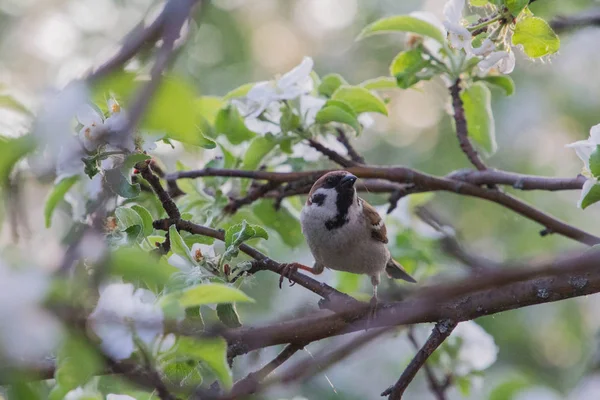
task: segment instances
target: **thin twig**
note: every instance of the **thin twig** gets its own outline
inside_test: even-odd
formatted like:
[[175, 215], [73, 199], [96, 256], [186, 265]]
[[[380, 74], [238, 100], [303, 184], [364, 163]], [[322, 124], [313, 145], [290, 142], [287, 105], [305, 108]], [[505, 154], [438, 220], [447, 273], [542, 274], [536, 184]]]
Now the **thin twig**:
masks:
[[347, 168], [353, 166], [358, 165], [358, 163], [352, 160], [349, 160], [341, 155], [335, 151], [312, 139], [308, 140], [309, 145], [326, 156], [332, 161], [338, 164], [343, 167]]
[[350, 142], [350, 141], [342, 128], [337, 128], [336, 130], [338, 134], [337, 140], [342, 143], [347, 150], [348, 154], [353, 161], [360, 164], [366, 164], [365, 160], [355, 149]]
[[[427, 341], [420, 349], [404, 371], [398, 380], [393, 386], [382, 393], [381, 396], [389, 396], [387, 400], [399, 400], [403, 397], [404, 392], [416, 375], [419, 370], [424, 366], [428, 358], [444, 341], [456, 327], [457, 323], [450, 320], [445, 320], [437, 323]], [[445, 397], [443, 391], [435, 390], [436, 396], [439, 400], [443, 400]], [[434, 388], [438, 387], [437, 380], [430, 382]]]
[[472, 164], [479, 170], [487, 170], [486, 166], [473, 146], [468, 137], [468, 130], [464, 107], [464, 105], [460, 95], [461, 87], [460, 89], [461, 80], [459, 77], [453, 85], [449, 88], [452, 100], [452, 104], [454, 113], [453, 117], [454, 119], [456, 132], [460, 147]]
[[228, 397], [232, 399], [238, 398], [239, 396], [252, 394], [256, 391], [262, 381], [277, 368], [293, 356], [298, 351], [305, 347], [301, 344], [289, 344], [271, 361], [259, 370], [249, 374], [244, 378], [235, 383]]

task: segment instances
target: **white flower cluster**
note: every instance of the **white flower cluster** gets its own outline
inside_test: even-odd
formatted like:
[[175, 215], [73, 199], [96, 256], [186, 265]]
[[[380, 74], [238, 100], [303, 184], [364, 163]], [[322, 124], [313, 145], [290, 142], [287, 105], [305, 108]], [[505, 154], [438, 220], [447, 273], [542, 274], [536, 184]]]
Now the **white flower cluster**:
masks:
[[[301, 63], [290, 71], [284, 74], [280, 78], [270, 81], [257, 82], [248, 92], [246, 96], [232, 101], [244, 119], [246, 127], [252, 131], [263, 135], [268, 133], [277, 134], [281, 132], [280, 120], [282, 116], [282, 101], [298, 100], [298, 105], [294, 112], [300, 117], [302, 128], [307, 129], [314, 125], [317, 113], [326, 104], [326, 99], [315, 96], [311, 94], [314, 90], [314, 83], [311, 74], [315, 62], [309, 57], [304, 57]], [[374, 122], [367, 112], [358, 116], [358, 120], [366, 128]]]
[[299, 114], [302, 119], [303, 126], [307, 128], [314, 124], [317, 112], [322, 108], [326, 100], [310, 95], [314, 87], [313, 80], [310, 75], [315, 64], [310, 57], [305, 57], [300, 64], [276, 80], [258, 82], [250, 89], [245, 97], [232, 101], [244, 118], [247, 128], [259, 134], [276, 134], [282, 132], [279, 123], [282, 116], [281, 107], [281, 101], [285, 101], [299, 99]]
[[162, 310], [156, 302], [156, 296], [151, 292], [144, 289], [135, 289], [132, 284], [118, 283], [113, 283], [101, 288], [98, 303], [88, 320], [92, 329], [101, 341], [101, 347], [105, 353], [116, 360], [128, 359], [135, 350], [137, 341], [151, 348], [161, 341], [173, 344], [172, 338], [163, 341], [163, 322], [164, 316]]
[[[497, 50], [496, 45], [489, 37], [485, 39], [479, 47], [474, 48], [472, 44], [472, 34], [464, 24], [463, 15], [463, 11], [465, 7], [465, 0], [448, 0], [445, 5], [443, 11], [445, 19], [442, 24], [433, 14], [425, 12], [417, 12], [411, 13], [411, 16], [418, 18], [431, 24], [438, 28], [444, 36], [447, 36], [451, 46], [458, 50], [464, 50], [467, 58], [476, 57], [480, 59], [478, 66], [484, 75], [494, 68], [499, 72], [503, 74], [509, 74], [514, 70], [515, 64], [515, 57], [511, 47], [507, 46], [505, 50], [501, 49]], [[440, 48], [437, 42], [430, 40], [423, 42], [432, 54], [437, 55]]]
[[578, 157], [583, 161], [584, 165], [582, 173], [587, 178], [583, 186], [578, 204], [578, 208], [582, 208], [583, 201], [595, 185], [598, 184], [598, 179], [591, 174], [590, 167], [590, 158], [592, 154], [600, 144], [600, 124], [593, 126], [590, 130], [590, 135], [588, 139], [575, 142], [567, 145], [566, 147], [574, 149]]

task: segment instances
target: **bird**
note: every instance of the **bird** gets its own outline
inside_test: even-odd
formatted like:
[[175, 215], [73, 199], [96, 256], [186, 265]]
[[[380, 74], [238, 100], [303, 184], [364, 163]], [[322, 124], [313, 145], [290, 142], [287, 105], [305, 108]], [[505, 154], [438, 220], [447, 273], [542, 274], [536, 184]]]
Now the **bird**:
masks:
[[413, 283], [417, 283], [397, 261], [393, 259], [387, 246], [388, 241], [386, 227], [381, 217], [374, 207], [358, 196], [355, 188], [356, 176], [346, 171], [339, 170], [326, 173], [313, 184], [300, 216], [302, 230], [315, 261], [313, 268], [297, 263], [286, 264], [280, 280], [280, 287], [285, 276], [289, 277], [292, 271], [303, 270], [316, 275], [321, 274], [325, 268], [370, 276], [373, 287], [373, 295], [370, 302], [373, 313], [377, 305], [377, 288], [380, 282], [380, 275], [384, 270], [389, 277], [403, 280]]

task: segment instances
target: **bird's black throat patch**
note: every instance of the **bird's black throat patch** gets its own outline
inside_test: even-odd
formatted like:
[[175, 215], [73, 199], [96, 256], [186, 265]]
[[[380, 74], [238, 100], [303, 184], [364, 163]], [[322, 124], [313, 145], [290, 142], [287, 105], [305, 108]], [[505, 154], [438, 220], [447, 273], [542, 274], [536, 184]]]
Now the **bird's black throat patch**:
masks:
[[323, 193], [316, 193], [318, 194], [314, 194], [311, 198], [311, 202], [312, 204], [316, 204], [317, 206], [321, 206], [323, 205], [326, 198], [326, 195]]
[[349, 222], [348, 214], [350, 206], [352, 205], [354, 198], [355, 190], [353, 187], [345, 188], [338, 186], [336, 188], [337, 193], [336, 206], [337, 210], [337, 214], [334, 218], [330, 219], [325, 222], [325, 226], [328, 230], [332, 230], [337, 229], [342, 227]]

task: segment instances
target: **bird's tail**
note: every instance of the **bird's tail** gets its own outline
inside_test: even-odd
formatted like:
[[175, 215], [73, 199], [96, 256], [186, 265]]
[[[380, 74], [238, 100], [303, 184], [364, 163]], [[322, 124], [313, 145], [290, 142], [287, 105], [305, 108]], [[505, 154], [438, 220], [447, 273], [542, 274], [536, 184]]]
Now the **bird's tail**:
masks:
[[416, 280], [408, 274], [402, 266], [396, 261], [390, 258], [386, 266], [386, 272], [390, 278], [401, 279], [412, 283], [416, 283]]

